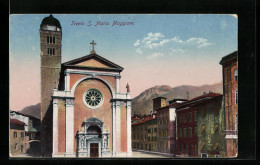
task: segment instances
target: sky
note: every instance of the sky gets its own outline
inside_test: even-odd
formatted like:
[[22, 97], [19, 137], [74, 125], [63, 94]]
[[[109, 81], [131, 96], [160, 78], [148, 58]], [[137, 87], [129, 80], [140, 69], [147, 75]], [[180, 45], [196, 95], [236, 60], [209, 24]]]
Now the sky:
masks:
[[[207, 84], [213, 84], [222, 81], [222, 68], [219, 62], [222, 57], [237, 50], [237, 27], [238, 19], [236, 15], [220, 14], [184, 14], [180, 15], [176, 14], [148, 14], [144, 15], [138, 14], [133, 14], [129, 15], [123, 14], [119, 15], [113, 14], [102, 15], [92, 14], [78, 15], [68, 14], [54, 14], [52, 15], [60, 21], [62, 28], [62, 62], [64, 62], [90, 54], [91, 47], [90, 43], [93, 39], [97, 44], [95, 48], [97, 54], [125, 68], [121, 74], [121, 92], [126, 92], [126, 84], [129, 83], [132, 98], [136, 97], [142, 92], [147, 89], [157, 85], [168, 85], [172, 87], [183, 85], [190, 85], [199, 86]], [[50, 15], [48, 14], [23, 14], [23, 15], [10, 15], [10, 47], [9, 62], [10, 66], [9, 70], [10, 76], [10, 109], [17, 111], [22, 109], [27, 106], [36, 104], [40, 102], [40, 36], [39, 30], [42, 19]]]

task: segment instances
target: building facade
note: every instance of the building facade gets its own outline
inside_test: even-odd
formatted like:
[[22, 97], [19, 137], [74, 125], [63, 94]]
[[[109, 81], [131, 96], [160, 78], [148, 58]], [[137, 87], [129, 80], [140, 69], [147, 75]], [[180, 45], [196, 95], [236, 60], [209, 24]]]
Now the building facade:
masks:
[[223, 89], [225, 104], [226, 134], [226, 148], [227, 156], [230, 157], [236, 157], [238, 152], [238, 62], [237, 51], [234, 52], [226, 56], [221, 59], [220, 64], [222, 65], [223, 85]]
[[9, 140], [9, 147], [10, 155], [11, 157], [20, 154], [25, 154], [29, 148], [30, 147], [28, 141], [29, 141], [29, 137], [27, 136], [25, 136], [25, 128], [26, 124], [25, 123], [20, 121], [16, 119], [10, 119], [10, 123]]
[[60, 64], [61, 52], [61, 29], [60, 22], [51, 15], [43, 19], [40, 29], [41, 45], [41, 76], [42, 94], [41, 92], [42, 102], [41, 112], [42, 118], [42, 138], [47, 138], [41, 142], [44, 147], [43, 152], [43, 156], [62, 157], [126, 157], [131, 156], [132, 152], [131, 135], [131, 105], [130, 88], [127, 84], [127, 93], [121, 93], [120, 88], [120, 82], [122, 67], [98, 55], [94, 49], [95, 41], [91, 42], [92, 46], [91, 54]]
[[[155, 107], [157, 107], [156, 112], [157, 110], [157, 124], [158, 130], [157, 134], [158, 144], [158, 149], [161, 153], [162, 152], [170, 154], [175, 155], [177, 154], [176, 149], [176, 107], [187, 100], [183, 99], [175, 99], [168, 102], [170, 103], [166, 106], [165, 104], [163, 107], [158, 108], [158, 106]], [[154, 101], [155, 101], [161, 98], [156, 98], [158, 99], [154, 99]], [[155, 103], [154, 103], [155, 105], [157, 104]]]
[[193, 157], [225, 157], [225, 145], [224, 141], [225, 133], [224, 135], [225, 129], [224, 110], [223, 106], [222, 95], [220, 94], [210, 92], [200, 96], [192, 99], [178, 106], [177, 111], [177, 150], [178, 155]]
[[[13, 129], [14, 127], [11, 121], [10, 123], [12, 127], [10, 127], [10, 139], [12, 136], [14, 141], [15, 139], [16, 143], [19, 141], [18, 146], [21, 145], [23, 146], [23, 152], [19, 152], [19, 154], [27, 154], [36, 156], [40, 155], [41, 149], [40, 140], [41, 142], [41, 126], [40, 119], [34, 117], [29, 115], [23, 114], [19, 112], [14, 111], [10, 111], [10, 120], [13, 121], [18, 120], [16, 121], [20, 121], [16, 123], [20, 123], [20, 126], [14, 126], [20, 129], [15, 131], [15, 132], [19, 132], [15, 138], [12, 135], [14, 131]], [[10, 147], [10, 153], [15, 152], [15, 153], [19, 151], [18, 149], [14, 150], [12, 149], [15, 147], [11, 146]]]
[[224, 106], [223, 95], [218, 95], [220, 96], [215, 96], [196, 105], [197, 113], [197, 126], [198, 130], [197, 134], [198, 138], [198, 156], [200, 157], [217, 158], [222, 158], [226, 157], [225, 144], [225, 127]]
[[132, 124], [132, 143], [133, 149], [137, 150], [141, 150], [158, 152], [157, 141], [157, 116], [154, 114], [146, 116], [144, 118]]
[[176, 111], [177, 117], [177, 142], [176, 149], [177, 155], [196, 157], [198, 156], [198, 151], [197, 153], [198, 148], [198, 144], [197, 127], [197, 109], [191, 106], [191, 100], [190, 100], [177, 107]]

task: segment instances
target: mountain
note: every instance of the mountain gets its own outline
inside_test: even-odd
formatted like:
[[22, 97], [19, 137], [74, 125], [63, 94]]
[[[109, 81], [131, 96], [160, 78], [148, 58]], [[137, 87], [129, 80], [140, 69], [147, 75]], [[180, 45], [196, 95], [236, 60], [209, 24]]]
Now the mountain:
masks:
[[146, 90], [132, 100], [132, 114], [149, 114], [153, 107], [152, 106], [152, 99], [156, 97], [161, 96], [165, 97], [168, 99], [165, 101], [169, 101], [175, 98], [180, 98], [185, 99], [189, 98], [190, 99], [194, 98], [203, 94], [203, 92], [207, 92], [211, 91], [217, 93], [223, 93], [223, 86], [222, 82], [210, 85], [195, 86], [187, 85], [178, 86], [173, 88], [167, 85], [157, 86], [155, 86]]
[[41, 118], [41, 114], [40, 110], [41, 104], [39, 103], [35, 105], [28, 106], [19, 111], [20, 113], [28, 115], [35, 117], [39, 119]]
[[[199, 86], [184, 85], [176, 87], [173, 88], [167, 85], [157, 86], [155, 86], [146, 90], [132, 100], [132, 114], [149, 114], [153, 107], [152, 106], [152, 99], [156, 97], [161, 96], [165, 97], [168, 99], [165, 101], [169, 101], [175, 98], [182, 98], [187, 99], [187, 91], [189, 94], [189, 99], [199, 96], [203, 94], [203, 92], [208, 92], [210, 91], [218, 93], [223, 93], [222, 84], [222, 82], [216, 84]], [[33, 116], [39, 119], [40, 119], [41, 115], [40, 110], [40, 103], [38, 103], [38, 104], [25, 107], [25, 108], [19, 111], [21, 113]]]

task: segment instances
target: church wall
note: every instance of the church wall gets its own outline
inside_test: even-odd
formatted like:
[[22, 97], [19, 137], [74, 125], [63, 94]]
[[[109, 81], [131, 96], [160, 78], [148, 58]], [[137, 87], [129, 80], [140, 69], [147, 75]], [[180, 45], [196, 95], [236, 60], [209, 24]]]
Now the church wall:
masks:
[[87, 76], [86, 75], [76, 74], [71, 74], [70, 77], [70, 90], [72, 88], [77, 81], [83, 77]]
[[75, 65], [82, 66], [94, 67], [105, 68], [109, 68], [109, 66], [105, 65], [98, 61], [94, 59], [90, 59], [90, 60], [85, 61]]
[[[70, 89], [72, 88], [77, 81], [83, 77], [87, 76], [91, 76], [89, 75], [75, 74], [71, 74], [70, 77]], [[99, 76], [105, 79], [113, 86], [113, 87], [115, 91], [116, 82], [115, 77], [109, 76]]]
[[66, 134], [65, 130], [66, 126], [65, 119], [65, 101], [63, 100], [59, 100], [58, 103], [58, 130], [59, 134], [58, 139], [58, 152], [61, 153], [65, 153], [65, 151], [66, 143], [65, 145], [66, 139], [65, 141]]
[[116, 81], [115, 77], [107, 76], [99, 76], [105, 79], [113, 86], [114, 90], [116, 90]]
[[127, 152], [127, 132], [126, 117], [126, 106], [124, 105], [122, 105], [120, 109], [121, 109], [121, 114], [120, 112], [121, 116], [121, 152]]
[[[74, 138], [75, 136], [74, 143], [74, 150], [76, 153], [77, 144], [77, 140], [76, 135], [83, 122], [91, 117], [95, 117], [104, 122], [105, 126], [105, 129], [109, 131], [110, 134], [109, 139], [109, 148], [111, 152], [112, 150], [112, 138], [113, 134], [112, 129], [112, 105], [110, 101], [113, 98], [109, 89], [104, 83], [99, 80], [93, 79], [89, 79], [83, 81], [76, 87], [74, 95], [75, 96], [74, 105]], [[89, 109], [83, 102], [83, 95], [87, 90], [93, 88], [94, 88], [98, 90], [102, 93], [104, 101], [103, 100], [103, 105], [97, 109]], [[75, 77], [79, 78], [81, 76], [79, 75], [75, 75]]]

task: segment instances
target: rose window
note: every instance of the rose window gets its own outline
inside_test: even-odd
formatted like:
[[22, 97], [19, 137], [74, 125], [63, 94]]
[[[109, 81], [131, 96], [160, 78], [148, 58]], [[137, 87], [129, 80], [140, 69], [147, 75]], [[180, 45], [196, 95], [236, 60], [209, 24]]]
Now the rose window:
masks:
[[87, 90], [83, 96], [83, 100], [86, 106], [92, 109], [94, 109], [98, 108], [102, 105], [103, 101], [103, 97], [100, 91], [99, 91], [95, 89], [91, 89]]

